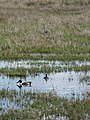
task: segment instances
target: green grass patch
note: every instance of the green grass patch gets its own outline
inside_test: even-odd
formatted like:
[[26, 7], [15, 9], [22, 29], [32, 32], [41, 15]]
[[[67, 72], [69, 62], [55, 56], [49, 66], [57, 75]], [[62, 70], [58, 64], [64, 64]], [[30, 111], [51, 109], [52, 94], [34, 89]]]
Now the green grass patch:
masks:
[[[39, 53], [33, 53], [31, 54], [27, 53], [13, 54], [15, 53], [9, 54], [8, 52], [7, 50], [7, 52], [2, 54], [1, 56], [0, 54], [0, 59], [3, 60], [22, 60], [20, 59], [27, 60], [29, 59], [34, 60], [54, 60], [55, 62], [55, 60], [70, 61], [80, 60], [81, 61], [89, 61], [90, 59], [90, 54], [86, 53], [88, 54], [77, 53], [79, 54], [73, 54], [75, 53], [71, 54], [67, 53], [67, 52], [66, 50], [64, 54], [60, 54], [46, 53], [42, 54], [44, 53], [37, 54]], [[8, 57], [7, 55], [8, 53]]]

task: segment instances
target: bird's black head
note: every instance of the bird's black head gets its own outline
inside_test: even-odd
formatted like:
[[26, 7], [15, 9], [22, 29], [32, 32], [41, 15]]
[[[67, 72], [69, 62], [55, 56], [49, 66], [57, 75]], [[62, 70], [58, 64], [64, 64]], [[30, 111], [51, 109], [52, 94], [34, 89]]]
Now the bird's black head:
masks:
[[22, 83], [22, 80], [20, 80], [16, 83]]

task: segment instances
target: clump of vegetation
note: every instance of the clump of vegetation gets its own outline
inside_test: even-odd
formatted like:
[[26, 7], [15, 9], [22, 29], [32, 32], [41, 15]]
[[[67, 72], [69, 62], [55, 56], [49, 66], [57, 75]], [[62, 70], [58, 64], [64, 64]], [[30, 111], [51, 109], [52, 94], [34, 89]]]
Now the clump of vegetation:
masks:
[[1, 70], [0, 68], [0, 73], [1, 73], [7, 76], [16, 77], [14, 76], [22, 77], [26, 76], [27, 72], [27, 69], [21, 68], [14, 69], [12, 68], [10, 69], [6, 68], [2, 68]]
[[86, 81], [86, 82], [90, 81], [90, 76], [85, 76], [81, 78], [80, 77], [80, 81]]

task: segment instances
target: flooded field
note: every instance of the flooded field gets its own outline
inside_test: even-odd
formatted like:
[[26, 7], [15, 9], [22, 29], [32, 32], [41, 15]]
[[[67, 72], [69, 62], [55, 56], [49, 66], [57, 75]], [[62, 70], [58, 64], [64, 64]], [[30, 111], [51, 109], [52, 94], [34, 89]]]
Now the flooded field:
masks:
[[34, 60], [36, 61], [32, 60], [27, 60], [13, 61], [6, 61], [2, 60], [1, 62], [0, 60], [0, 68], [15, 68], [20, 67], [27, 68], [34, 67], [38, 67], [47, 66], [45, 65], [53, 67], [51, 66], [59, 66], [57, 67], [61, 66], [59, 67], [70, 66], [68, 67], [72, 66], [70, 67], [74, 66], [78, 66], [76, 65], [81, 66], [86, 65], [90, 65], [90, 62], [88, 61], [83, 61], [85, 62], [80, 61], [76, 61], [70, 62], [71, 61], [66, 62], [60, 61], [56, 61], [42, 60]]
[[[81, 108], [81, 101], [84, 107], [84, 103], [87, 107], [89, 103], [88, 98], [90, 94], [90, 71], [74, 71], [74, 69], [68, 70], [64, 69], [65, 67], [68, 68], [78, 67], [89, 66], [90, 62], [87, 61], [83, 62], [76, 61], [72, 62], [52, 61], [47, 61], [41, 60], [37, 61], [29, 60], [25, 61], [23, 60], [19, 61], [0, 61], [0, 69], [7, 69], [7, 70], [21, 68], [19, 69], [25, 68], [26, 70], [26, 76], [17, 76], [17, 74], [13, 76], [1, 72], [0, 77], [0, 117], [8, 120], [14, 118], [15, 120], [18, 119], [25, 118], [24, 113], [27, 117], [27, 111], [31, 113], [32, 111], [32, 115], [29, 115], [29, 119], [34, 119], [34, 117], [37, 118], [36, 110], [40, 108], [39, 112], [38, 110], [37, 112], [38, 114], [38, 118], [44, 120], [45, 118], [46, 120], [45, 115], [48, 117], [47, 120], [50, 119], [55, 120], [53, 119], [61, 120], [66, 119], [64, 120], [69, 120], [69, 118], [65, 112], [67, 104], [70, 108], [70, 104], [69, 102], [74, 99], [74, 103], [71, 105], [75, 104], [76, 106], [75, 110], [79, 109], [79, 104]], [[27, 82], [27, 81], [31, 82], [31, 86], [25, 86], [23, 85], [17, 86], [17, 81], [21, 79], [23, 82]], [[36, 68], [40, 68], [41, 70], [42, 66], [44, 68], [45, 66], [45, 71], [36, 72], [32, 73], [28, 72], [29, 69]], [[50, 72], [46, 72], [46, 67], [48, 70], [48, 67], [53, 68], [51, 69], [55, 71]], [[85, 113], [84, 118], [88, 120], [89, 120], [89, 115]], [[47, 74], [48, 79], [44, 79], [45, 75]], [[84, 109], [88, 112], [88, 107]], [[61, 67], [61, 71], [57, 70]], [[66, 112], [70, 112], [68, 108]], [[80, 114], [84, 114], [82, 112], [82, 110]], [[58, 97], [53, 97], [56, 96]], [[53, 107], [55, 106], [56, 108]], [[63, 108], [63, 113], [62, 111]], [[24, 114], [19, 114], [22, 113]]]
[[25, 81], [30, 81], [32, 82], [32, 86], [28, 87], [24, 86], [21, 86], [23, 87], [19, 89], [19, 87], [18, 87], [16, 82], [21, 78], [15, 77], [17, 78], [11, 78], [4, 76], [0, 76], [0, 80], [1, 84], [0, 85], [0, 89], [4, 89], [15, 90], [19, 91], [21, 89], [26, 91], [39, 92], [49, 93], [50, 92], [54, 93], [59, 96], [71, 98], [72, 97], [80, 97], [82, 98], [85, 93], [85, 92], [90, 91], [90, 87], [89, 82], [84, 81], [80, 81], [80, 80], [83, 76], [90, 75], [90, 72], [87, 73], [87, 74], [83, 72], [77, 72], [77, 73], [73, 71], [71, 72], [66, 72], [56, 73], [52, 73], [48, 75], [49, 79], [47, 80], [44, 79], [45, 74], [42, 74], [42, 73], [36, 76], [28, 76], [24, 79], [23, 77], [22, 80]]
[[[87, 72], [83, 71], [76, 72], [72, 70], [73, 71], [69, 71], [55, 72], [47, 73], [49, 79], [45, 80], [44, 78], [46, 73], [41, 73], [35, 74], [37, 73], [32, 74], [28, 74], [28, 70], [27, 72], [27, 76], [23, 77], [18, 77], [16, 76], [12, 77], [6, 76], [2, 74], [1, 73], [0, 80], [0, 89], [7, 89], [19, 91], [20, 89], [28, 91], [37, 92], [42, 92], [47, 93], [52, 92], [59, 96], [64, 97], [70, 98], [73, 97], [78, 97], [82, 98], [82, 97], [84, 93], [90, 91], [90, 80], [86, 80], [84, 81], [80, 79], [84, 79], [82, 78], [89, 76], [90, 78], [90, 71]], [[29, 60], [25, 61], [21, 60], [22, 61], [14, 61], [10, 62], [6, 61], [0, 61], [0, 68], [9, 68], [7, 69], [14, 68], [22, 68], [39, 67], [39, 68], [43, 66], [57, 67], [57, 66], [62, 68], [66, 66], [68, 67], [79, 66], [90, 65], [90, 62], [81, 62], [77, 61], [71, 62], [53, 61], [35, 61]], [[22, 79], [22, 81], [28, 81], [32, 82], [32, 83], [31, 87], [27, 87], [23, 86], [19, 88], [16, 82], [20, 79]]]

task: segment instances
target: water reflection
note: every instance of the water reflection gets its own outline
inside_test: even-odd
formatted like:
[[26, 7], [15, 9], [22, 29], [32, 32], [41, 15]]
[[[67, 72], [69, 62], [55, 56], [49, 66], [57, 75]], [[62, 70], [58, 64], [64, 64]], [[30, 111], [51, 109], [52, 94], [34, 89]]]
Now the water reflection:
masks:
[[22, 85], [17, 85], [20, 90], [22, 87]]

